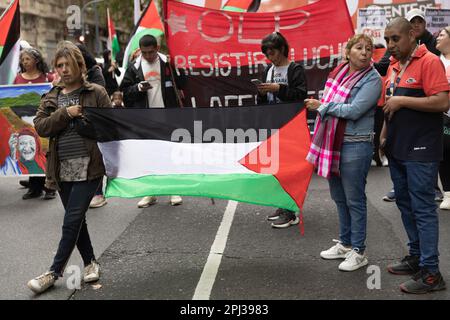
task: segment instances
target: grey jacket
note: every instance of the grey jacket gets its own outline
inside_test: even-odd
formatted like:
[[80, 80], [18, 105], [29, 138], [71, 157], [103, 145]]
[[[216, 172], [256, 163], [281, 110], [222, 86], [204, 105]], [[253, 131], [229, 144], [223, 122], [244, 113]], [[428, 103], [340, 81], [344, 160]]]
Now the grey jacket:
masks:
[[382, 85], [381, 78], [378, 72], [374, 69], [372, 69], [354, 86], [350, 92], [350, 96], [346, 103], [336, 103], [332, 102], [321, 105], [317, 110], [322, 118], [327, 116], [331, 116], [346, 119], [347, 123], [345, 133], [347, 135], [366, 135], [373, 134], [374, 126], [374, 116], [378, 101], [381, 95]]

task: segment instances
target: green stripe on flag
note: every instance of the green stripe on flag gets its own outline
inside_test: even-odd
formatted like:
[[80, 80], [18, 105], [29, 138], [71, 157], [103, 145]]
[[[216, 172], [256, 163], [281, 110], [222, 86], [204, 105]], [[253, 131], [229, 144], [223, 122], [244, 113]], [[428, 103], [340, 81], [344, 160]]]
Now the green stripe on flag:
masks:
[[113, 40], [112, 38], [111, 51], [113, 60], [116, 61], [116, 57], [117, 55], [120, 51], [120, 45], [117, 36], [114, 36]]
[[108, 180], [106, 192], [106, 197], [115, 197], [132, 198], [153, 195], [173, 195], [198, 196], [211, 198], [232, 199], [238, 201], [260, 205], [278, 207], [295, 211], [300, 211], [294, 200], [286, 193], [274, 176], [261, 174], [227, 174], [223, 175], [207, 174], [193, 174], [191, 175], [158, 175], [146, 176], [134, 179], [114, 178]]
[[240, 12], [246, 12], [246, 10], [238, 7], [230, 6], [225, 6], [221, 9], [225, 11]]
[[139, 40], [145, 35], [152, 35], [156, 38], [160, 37], [164, 35], [164, 33], [162, 30], [153, 28], [144, 28], [135, 33], [130, 41], [126, 50], [126, 55], [124, 58], [123, 64], [124, 68], [127, 68], [128, 66], [129, 61], [128, 60], [135, 50], [139, 48]]

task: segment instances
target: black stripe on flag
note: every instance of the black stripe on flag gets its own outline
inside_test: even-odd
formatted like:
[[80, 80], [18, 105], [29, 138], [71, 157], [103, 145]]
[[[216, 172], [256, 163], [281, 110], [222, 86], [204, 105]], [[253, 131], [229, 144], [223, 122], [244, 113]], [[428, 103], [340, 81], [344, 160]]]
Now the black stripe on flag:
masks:
[[[264, 141], [274, 133], [273, 129], [279, 129], [287, 123], [304, 108], [302, 103], [285, 104], [267, 105], [244, 107], [204, 108], [131, 109], [121, 108], [116, 109], [110, 108], [84, 108], [85, 116], [95, 129], [98, 142], [104, 142], [131, 139], [146, 139], [193, 143], [224, 142], [211, 139], [204, 139], [204, 133], [208, 132], [213, 135], [218, 133], [225, 137], [232, 136], [234, 131], [242, 138], [242, 132], [248, 133], [245, 137], [245, 142], [237, 138], [232, 141], [225, 140], [228, 143]], [[173, 139], [174, 136], [179, 137], [180, 132], [184, 132], [191, 139]]]

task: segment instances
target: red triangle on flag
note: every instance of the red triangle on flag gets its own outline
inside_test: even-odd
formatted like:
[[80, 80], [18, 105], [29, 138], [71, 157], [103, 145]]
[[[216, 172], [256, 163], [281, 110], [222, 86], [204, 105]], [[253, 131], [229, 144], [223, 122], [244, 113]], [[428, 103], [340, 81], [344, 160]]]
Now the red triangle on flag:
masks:
[[5, 46], [6, 42], [12, 22], [17, 12], [19, 4], [19, 1], [17, 0], [8, 8], [6, 10], [0, 18], [0, 46]]
[[148, 11], [144, 12], [144, 13], [140, 22], [139, 26], [145, 28], [151, 28], [158, 29], [164, 31], [164, 27], [157, 9], [154, 1], [151, 1], [148, 8]]
[[294, 200], [301, 210], [304, 202], [313, 171], [313, 166], [306, 159], [310, 146], [310, 134], [306, 119], [306, 110], [304, 109], [299, 114], [281, 128], [279, 129], [277, 133], [273, 134], [256, 149], [251, 152], [238, 162], [250, 170], [263, 174], [272, 174], [279, 182], [281, 186]]

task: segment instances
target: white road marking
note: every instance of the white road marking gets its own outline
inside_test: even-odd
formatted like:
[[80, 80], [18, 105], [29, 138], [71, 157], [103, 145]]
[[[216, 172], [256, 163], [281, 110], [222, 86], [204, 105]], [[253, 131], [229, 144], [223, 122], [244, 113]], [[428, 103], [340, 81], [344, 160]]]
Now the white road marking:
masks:
[[210, 250], [210, 252], [194, 294], [192, 300], [209, 300], [210, 296], [216, 277], [226, 245], [229, 233], [237, 206], [238, 202], [229, 200], [225, 212], [214, 241]]

